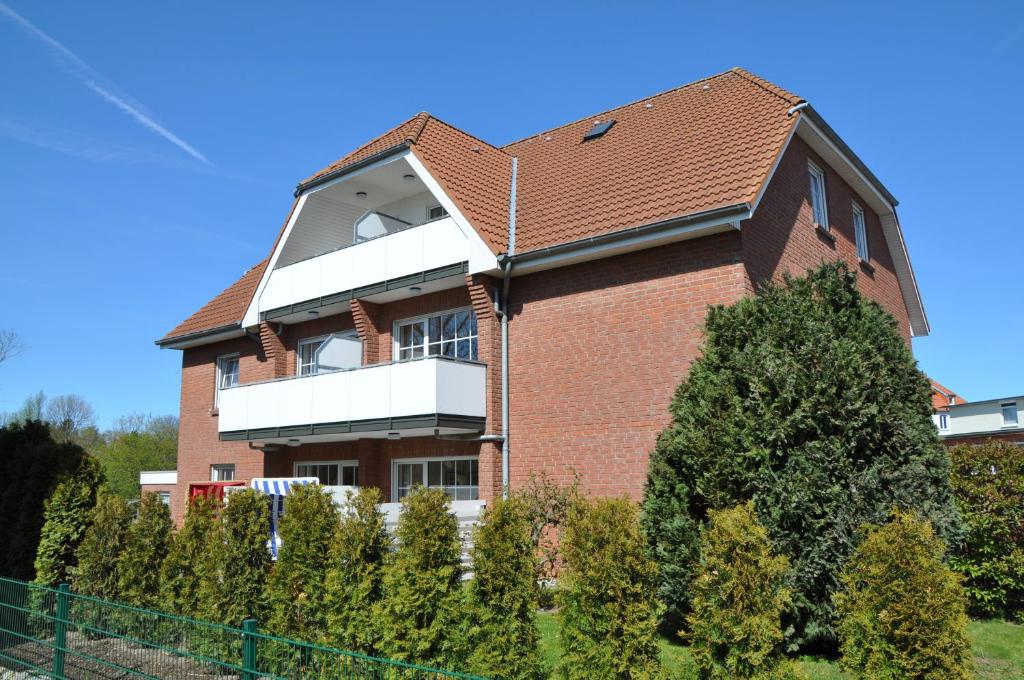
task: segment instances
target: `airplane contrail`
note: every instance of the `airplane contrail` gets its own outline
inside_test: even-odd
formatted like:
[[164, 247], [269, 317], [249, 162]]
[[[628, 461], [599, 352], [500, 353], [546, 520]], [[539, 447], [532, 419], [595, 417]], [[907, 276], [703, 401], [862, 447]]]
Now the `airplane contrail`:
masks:
[[116, 87], [104, 87], [100, 82], [110, 83], [109, 79], [104, 77], [61, 43], [44, 32], [0, 1], [0, 14], [5, 15], [32, 37], [38, 40], [55, 52], [60, 59], [64, 68], [90, 90], [147, 129], [155, 133], [196, 159], [210, 165], [208, 158], [194, 147], [157, 122], [145, 111], [145, 107], [125, 94], [115, 94]]

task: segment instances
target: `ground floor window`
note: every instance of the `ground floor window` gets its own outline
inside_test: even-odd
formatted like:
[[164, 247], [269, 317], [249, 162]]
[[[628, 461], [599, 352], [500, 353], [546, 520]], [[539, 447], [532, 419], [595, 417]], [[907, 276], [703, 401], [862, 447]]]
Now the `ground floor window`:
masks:
[[402, 499], [415, 485], [423, 485], [433, 488], [441, 488], [454, 500], [479, 500], [478, 458], [437, 458], [396, 461], [393, 465], [393, 496], [395, 501]]
[[211, 481], [233, 481], [235, 478], [235, 464], [215, 464], [211, 466], [211, 472], [210, 477]]
[[319, 479], [320, 484], [330, 486], [358, 486], [358, 461], [326, 461], [324, 462], [301, 462], [295, 464], [295, 476], [300, 477], [315, 477]]
[[161, 491], [157, 493], [160, 499], [163, 504], [169, 506], [170, 504], [170, 492], [166, 491]]

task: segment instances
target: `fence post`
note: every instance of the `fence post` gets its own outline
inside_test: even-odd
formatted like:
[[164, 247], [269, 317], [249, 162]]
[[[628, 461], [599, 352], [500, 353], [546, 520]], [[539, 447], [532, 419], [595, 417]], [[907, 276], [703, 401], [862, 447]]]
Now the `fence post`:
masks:
[[257, 630], [257, 620], [253, 618], [248, 618], [243, 621], [243, 680], [256, 680], [258, 676], [257, 647], [257, 638], [254, 634]]
[[52, 670], [55, 678], [64, 678], [67, 628], [70, 599], [70, 589], [68, 583], [60, 583], [56, 595], [55, 618], [55, 644]]

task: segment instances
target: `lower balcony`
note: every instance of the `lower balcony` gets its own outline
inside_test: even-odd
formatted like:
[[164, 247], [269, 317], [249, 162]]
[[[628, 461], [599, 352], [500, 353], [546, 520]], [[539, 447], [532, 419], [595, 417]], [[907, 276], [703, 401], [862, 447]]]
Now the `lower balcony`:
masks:
[[226, 441], [258, 441], [270, 444], [296, 445], [319, 442], [345, 441], [366, 438], [397, 438], [481, 433], [484, 429], [486, 410], [486, 378], [484, 364], [436, 356], [243, 385], [222, 390], [219, 397], [219, 438]]

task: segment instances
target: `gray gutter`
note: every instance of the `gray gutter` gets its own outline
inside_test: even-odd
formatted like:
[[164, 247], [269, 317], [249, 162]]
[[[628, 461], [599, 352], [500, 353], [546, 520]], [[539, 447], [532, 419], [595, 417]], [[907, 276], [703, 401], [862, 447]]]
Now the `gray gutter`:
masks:
[[184, 342], [190, 342], [208, 337], [222, 334], [234, 331], [242, 331], [241, 323], [233, 323], [235, 324], [226, 325], [211, 329], [204, 330], [178, 336], [156, 340], [153, 343], [162, 348], [167, 346]]
[[406, 151], [411, 148], [411, 144], [406, 141], [376, 153], [364, 159], [343, 166], [314, 179], [299, 183], [294, 191], [296, 197], [308, 190], [316, 187], [370, 165], [395, 154]]

